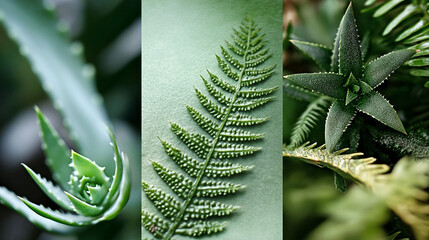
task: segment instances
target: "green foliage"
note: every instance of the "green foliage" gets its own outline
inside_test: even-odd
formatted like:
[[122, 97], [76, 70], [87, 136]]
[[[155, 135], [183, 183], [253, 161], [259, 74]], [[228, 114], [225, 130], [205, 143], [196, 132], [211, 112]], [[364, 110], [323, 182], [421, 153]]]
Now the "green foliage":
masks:
[[324, 97], [320, 97], [308, 105], [306, 110], [302, 113], [295, 125], [292, 131], [291, 140], [289, 147], [297, 147], [305, 142], [312, 128], [314, 127], [318, 120], [324, 116], [330, 104], [329, 98]]
[[[404, 45], [409, 46], [420, 51], [411, 60], [407, 62], [407, 65], [413, 68], [410, 72], [411, 75], [419, 77], [429, 77], [429, 62], [428, 58], [429, 50], [429, 1], [425, 0], [406, 1], [388, 0], [378, 6], [373, 14], [374, 18], [385, 17], [389, 11], [399, 11], [392, 20], [390, 17], [390, 22], [386, 25], [382, 34], [384, 36], [393, 36], [395, 42], [403, 43]], [[372, 5], [372, 1], [366, 1], [365, 5]], [[425, 87], [429, 87], [429, 81], [425, 83]]]
[[[415, 54], [415, 50], [406, 49], [392, 52], [380, 57], [364, 66], [362, 63], [362, 54], [352, 9], [352, 5], [350, 4], [340, 23], [332, 52], [330, 68], [331, 72], [321, 73], [307, 73], [287, 75], [285, 78], [290, 81], [301, 86], [312, 90], [320, 94], [325, 95], [334, 99], [334, 101], [329, 111], [325, 126], [325, 140], [328, 151], [332, 151], [355, 116], [357, 110], [374, 118], [384, 124], [398, 131], [405, 133], [405, 130], [396, 112], [387, 100], [380, 94], [374, 90], [395, 70]], [[315, 44], [305, 44], [298, 42], [298, 48], [314, 58], [319, 58], [318, 63], [323, 67], [327, 68], [328, 58], [327, 60], [326, 48]]]
[[[25, 165], [24, 166], [32, 178], [45, 193], [49, 197], [60, 206], [66, 210], [75, 214], [64, 213], [47, 208], [41, 205], [35, 204], [24, 198], [19, 198], [35, 212], [31, 214], [23, 215], [31, 221], [35, 213], [46, 218], [66, 225], [75, 226], [82, 226], [95, 224], [101, 221], [110, 219], [116, 216], [128, 200], [130, 191], [130, 182], [128, 170], [128, 161], [125, 155], [119, 150], [114, 137], [110, 132], [114, 151], [115, 173], [111, 181], [104, 173], [104, 169], [89, 159], [75, 152], [71, 151], [71, 162], [69, 157], [65, 158], [63, 150], [66, 148], [63, 141], [58, 136], [58, 134], [40, 111], [36, 109], [39, 119], [41, 130], [41, 135], [45, 146], [44, 150], [47, 156], [52, 160], [47, 162], [52, 171], [56, 173], [54, 178], [58, 179], [61, 187], [55, 185], [38, 174]], [[61, 165], [64, 171], [56, 171], [58, 164], [49, 164], [49, 162], [56, 162], [57, 158]], [[52, 143], [55, 138], [56, 143]], [[50, 141], [50, 146], [46, 143]], [[46, 230], [52, 230], [47, 227]], [[68, 181], [63, 181], [68, 178]]]
[[209, 117], [192, 106], [186, 106], [189, 113], [194, 120], [207, 134], [194, 133], [175, 123], [170, 123], [171, 129], [196, 155], [199, 159], [194, 158], [168, 142], [160, 139], [167, 154], [186, 174], [170, 169], [157, 162], [153, 161], [152, 166], [156, 173], [175, 193], [179, 198], [169, 194], [145, 182], [141, 183], [147, 197], [151, 200], [164, 217], [160, 217], [145, 210], [142, 211], [142, 225], [157, 238], [170, 239], [176, 235], [183, 235], [193, 237], [197, 237], [223, 231], [226, 226], [226, 222], [211, 221], [212, 218], [220, 219], [236, 211], [239, 207], [211, 200], [204, 199], [203, 197], [215, 197], [233, 194], [245, 186], [222, 180], [216, 180], [221, 177], [229, 177], [251, 169], [252, 167], [230, 162], [225, 159], [247, 156], [261, 149], [239, 142], [255, 141], [264, 135], [247, 131], [242, 127], [250, 127], [265, 122], [268, 118], [258, 118], [246, 113], [269, 102], [275, 98], [269, 96], [277, 88], [254, 88], [256, 84], [266, 80], [273, 74], [275, 65], [267, 67], [256, 67], [269, 59], [268, 49], [263, 49], [265, 42], [261, 31], [249, 17], [242, 24], [238, 30], [234, 30], [233, 43], [226, 42], [227, 48], [221, 47], [223, 58], [216, 56], [220, 68], [230, 79], [225, 81], [208, 71], [210, 81], [202, 76], [205, 87], [214, 100], [199, 90], [195, 89], [196, 94], [200, 102], [213, 117]]
[[[50, 169], [53, 176], [54, 183], [44, 178], [35, 172], [29, 167], [23, 164], [25, 168], [35, 182], [48, 197], [66, 211], [54, 210], [31, 202], [25, 198], [18, 197], [12, 192], [1, 186], [0, 201], [25, 217], [31, 222], [45, 230], [60, 233], [78, 232], [84, 226], [93, 225], [103, 221], [112, 219], [123, 209], [128, 200], [130, 193], [130, 181], [128, 160], [118, 148], [115, 138], [112, 133], [106, 131], [107, 118], [103, 108], [102, 101], [95, 88], [94, 79], [94, 69], [92, 65], [85, 64], [83, 60], [83, 47], [81, 43], [77, 42], [71, 44], [68, 39], [67, 25], [57, 20], [54, 11], [54, 6], [48, 1], [37, 1], [20, 0], [0, 3], [0, 13], [1, 19], [10, 38], [16, 42], [22, 55], [29, 61], [32, 70], [39, 78], [44, 89], [52, 99], [56, 108], [63, 114], [64, 124], [68, 129], [74, 145], [89, 158], [83, 156], [69, 149], [49, 122], [36, 106], [43, 143], [42, 147], [46, 156], [46, 163]], [[109, 148], [109, 141], [112, 141], [113, 151]], [[114, 161], [110, 160], [112, 152]]]

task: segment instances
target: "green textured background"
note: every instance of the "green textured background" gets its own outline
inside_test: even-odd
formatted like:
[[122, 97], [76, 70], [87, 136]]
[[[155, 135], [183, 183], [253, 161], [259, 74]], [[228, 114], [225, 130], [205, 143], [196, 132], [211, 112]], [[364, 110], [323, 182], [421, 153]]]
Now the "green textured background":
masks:
[[[232, 28], [238, 28], [245, 16], [250, 16], [266, 35], [267, 45], [273, 55], [263, 66], [277, 63], [276, 74], [258, 87], [280, 86], [275, 94], [278, 99], [249, 113], [255, 117], [271, 116], [270, 121], [251, 129], [255, 132], [267, 133], [263, 139], [249, 144], [264, 147], [261, 151], [252, 156], [241, 159], [231, 159], [246, 165], [255, 165], [255, 168], [246, 173], [227, 179], [232, 182], [248, 186], [234, 195], [215, 199], [221, 202], [237, 205], [242, 207], [230, 216], [218, 219], [220, 221], [228, 221], [228, 225], [222, 233], [209, 236], [206, 239], [256, 239], [273, 240], [282, 239], [282, 159], [281, 155], [282, 129], [282, 96], [281, 92], [282, 74], [282, 4], [281, 0], [271, 1], [242, 1], [147, 0], [143, 1], [142, 25], [142, 78], [142, 176], [143, 180], [164, 190], [171, 193], [166, 184], [159, 178], [151, 167], [150, 160], [157, 161], [172, 169], [178, 169], [177, 165], [166, 155], [157, 137], [167, 140], [187, 153], [192, 153], [177, 137], [170, 129], [169, 122], [175, 122], [188, 129], [199, 133], [203, 132], [192, 119], [185, 108], [185, 103], [203, 110], [194, 91], [194, 87], [207, 92], [199, 76], [209, 77], [205, 69], [222, 76], [214, 54], [220, 54], [220, 45], [225, 45], [225, 40], [231, 41]], [[160, 214], [142, 192], [142, 208]], [[153, 236], [142, 227], [142, 238], [149, 238]], [[174, 239], [190, 239], [187, 237], [175, 236]]]

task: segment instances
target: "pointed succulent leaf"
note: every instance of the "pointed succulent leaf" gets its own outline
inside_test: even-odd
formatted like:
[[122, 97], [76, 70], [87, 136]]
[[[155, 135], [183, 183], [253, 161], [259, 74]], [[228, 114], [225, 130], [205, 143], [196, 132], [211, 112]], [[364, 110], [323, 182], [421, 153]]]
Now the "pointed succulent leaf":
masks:
[[81, 215], [86, 216], [95, 216], [99, 215], [102, 211], [103, 209], [102, 207], [90, 204], [82, 200], [67, 192], [65, 192], [65, 193], [74, 207], [76, 212]]
[[329, 152], [333, 152], [334, 148], [347, 128], [351, 122], [355, 115], [355, 111], [353, 107], [349, 107], [345, 106], [341, 103], [337, 102], [334, 102], [329, 110], [325, 125], [325, 137], [326, 147]]
[[46, 179], [41, 177], [40, 174], [35, 173], [33, 170], [24, 164], [22, 164], [33, 179], [48, 197], [60, 206], [67, 210], [72, 211], [73, 211], [73, 206], [72, 206], [70, 201], [64, 193], [64, 192], [60, 187], [56, 186], [51, 182]]
[[226, 226], [226, 222], [212, 222], [200, 220], [201, 221], [196, 221], [184, 222], [179, 225], [175, 232], [178, 234], [188, 236], [197, 237], [199, 236], [212, 234], [223, 231]]
[[307, 42], [305, 42], [297, 40], [290, 40], [290, 42], [319, 65], [324, 71], [328, 72], [331, 70], [330, 63], [331, 65], [331, 60], [332, 50], [325, 46], [324, 45]]
[[356, 26], [355, 21], [353, 14], [352, 4], [350, 3], [341, 21], [340, 26], [339, 56], [339, 73], [345, 76], [349, 76], [351, 72], [355, 77], [360, 78], [362, 75], [362, 52], [361, 54], [359, 39]]
[[72, 165], [75, 170], [80, 177], [87, 176], [93, 178], [97, 184], [102, 185], [106, 184], [109, 180], [109, 178], [105, 175], [104, 170], [105, 169], [99, 166], [93, 161], [77, 153], [72, 150], [71, 158], [72, 160]]
[[346, 80], [344, 76], [339, 74], [333, 73], [303, 73], [299, 74], [291, 74], [284, 77], [292, 82], [304, 87], [333, 98], [340, 99], [344, 99], [346, 96], [346, 91], [343, 86], [345, 84]]
[[410, 49], [405, 49], [401, 50], [394, 51], [382, 56], [371, 62], [365, 67], [363, 81], [369, 84], [372, 88], [376, 88], [378, 86], [393, 72], [402, 65], [413, 56], [416, 52], [416, 50]]
[[89, 199], [91, 200], [91, 203], [97, 205], [101, 203], [105, 198], [107, 194], [108, 190], [106, 185], [100, 186], [101, 185], [97, 185], [95, 186], [87, 186], [88, 191], [89, 195]]
[[23, 203], [24, 203], [36, 213], [43, 217], [57, 222], [60, 223], [72, 226], [85, 226], [93, 224], [92, 222], [97, 218], [95, 217], [94, 217], [65, 213], [45, 207], [44, 206], [35, 204], [31, 202], [24, 198], [20, 198]]
[[351, 102], [356, 99], [359, 95], [353, 92], [352, 90], [348, 89], [347, 91], [345, 105], [347, 106]]
[[400, 132], [405, 133], [406, 132], [402, 123], [393, 107], [382, 95], [377, 92], [373, 91], [373, 92], [362, 97], [357, 105], [358, 110], [365, 113], [379, 121], [384, 124]]
[[71, 163], [70, 158], [70, 151], [51, 124], [44, 116], [40, 110], [36, 105], [35, 110], [38, 117], [41, 136], [43, 140], [43, 149], [45, 153], [46, 157], [46, 162], [50, 169], [53, 175], [54, 180], [64, 189], [68, 190], [69, 188], [68, 182], [73, 170], [69, 165]]
[[35, 212], [20, 200], [15, 194], [4, 187], [0, 187], [0, 198], [1, 203], [20, 214], [26, 218], [32, 223], [37, 226], [45, 230], [50, 232], [54, 232], [64, 234], [69, 234], [76, 231], [79, 228], [72, 226], [66, 225], [52, 220], [44, 217], [40, 215]]

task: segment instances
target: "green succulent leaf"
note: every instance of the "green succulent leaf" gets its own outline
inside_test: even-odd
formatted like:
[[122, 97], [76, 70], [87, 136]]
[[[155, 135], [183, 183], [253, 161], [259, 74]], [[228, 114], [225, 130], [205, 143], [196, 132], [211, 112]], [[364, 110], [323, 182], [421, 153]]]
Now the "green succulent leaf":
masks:
[[54, 180], [64, 189], [69, 190], [69, 186], [68, 182], [72, 173], [73, 169], [68, 165], [71, 163], [69, 155], [70, 151], [51, 124], [48, 119], [45, 118], [39, 108], [36, 105], [35, 110], [39, 120], [40, 135], [44, 143], [42, 147], [46, 156], [46, 163], [49, 167], [52, 173]]
[[345, 106], [338, 102], [334, 102], [329, 110], [325, 125], [325, 137], [326, 147], [329, 152], [333, 152], [335, 145], [336, 145], [356, 114], [354, 107]]
[[67, 210], [72, 211], [73, 211], [73, 206], [70, 204], [72, 204], [68, 198], [64, 193], [64, 191], [60, 187], [56, 186], [51, 182], [40, 176], [40, 174], [35, 173], [33, 170], [24, 164], [22, 164], [33, 179], [48, 197], [60, 206]]
[[399, 117], [393, 107], [382, 95], [377, 92], [373, 92], [366, 95], [360, 99], [357, 105], [358, 110], [365, 113], [379, 121], [384, 124], [398, 131], [406, 134], [405, 129]]
[[412, 49], [404, 49], [402, 50], [394, 51], [382, 56], [371, 62], [365, 67], [363, 80], [367, 83], [373, 88], [375, 88], [381, 84], [387, 77], [408, 60], [417, 52]]
[[65, 192], [66, 196], [68, 197], [70, 201], [73, 205], [77, 213], [84, 216], [95, 216], [99, 215], [102, 211], [103, 210], [102, 207], [92, 205], [82, 200], [67, 192]]
[[360, 48], [360, 44], [356, 26], [351, 2], [341, 21], [339, 29], [340, 36], [339, 43], [339, 73], [345, 76], [349, 76], [351, 72], [355, 77], [360, 78], [362, 75], [362, 54]]
[[75, 169], [76, 172], [79, 177], [83, 177], [85, 176], [91, 178], [93, 178], [95, 183], [102, 185], [106, 184], [109, 180], [109, 179], [104, 173], [104, 168], [99, 167], [95, 162], [77, 153], [72, 150], [71, 156], [72, 162], [71, 166]]
[[306, 88], [310, 89], [314, 91], [328, 96], [334, 98], [344, 99], [346, 95], [346, 91], [343, 87], [346, 81], [343, 75], [335, 73], [303, 73], [301, 74], [294, 74], [285, 76], [286, 79], [290, 81]]
[[290, 42], [305, 54], [318, 64], [324, 71], [329, 72], [331, 67], [330, 66], [331, 60], [332, 50], [327, 47], [320, 44], [310, 43], [297, 40], [290, 40]]

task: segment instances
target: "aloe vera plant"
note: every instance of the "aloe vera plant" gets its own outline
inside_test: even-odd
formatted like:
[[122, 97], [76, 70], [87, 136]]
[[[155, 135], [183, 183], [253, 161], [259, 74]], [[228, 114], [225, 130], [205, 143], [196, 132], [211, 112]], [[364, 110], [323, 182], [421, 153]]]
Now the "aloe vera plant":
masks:
[[[111, 219], [116, 216], [125, 205], [128, 200], [130, 192], [130, 180], [128, 170], [128, 161], [125, 155], [119, 149], [114, 136], [110, 132], [114, 154], [113, 160], [115, 161], [115, 173], [111, 180], [104, 172], [104, 167], [100, 167], [93, 161], [71, 150], [71, 155], [69, 150], [58, 136], [58, 134], [40, 111], [36, 107], [43, 141], [45, 154], [47, 155], [48, 159], [47, 163], [53, 173], [53, 177], [59, 186], [55, 185], [41, 176], [25, 165], [24, 166], [30, 175], [40, 188], [44, 191], [47, 196], [64, 209], [74, 214], [65, 213], [47, 208], [33, 203], [24, 198], [20, 198], [28, 207], [41, 216], [59, 223], [71, 226], [83, 226], [95, 224], [101, 221]], [[31, 214], [27, 218], [31, 221]]]
[[[20, 0], [9, 2], [0, 2], [0, 11], [1, 19], [9, 36], [16, 42], [20, 49], [20, 53], [28, 60], [33, 71], [38, 77], [45, 91], [49, 94], [58, 110], [63, 114], [65, 125], [68, 129], [75, 148], [85, 153], [86, 157], [69, 149], [49, 122], [36, 106], [36, 112], [39, 119], [40, 130], [43, 142], [42, 147], [46, 156], [46, 162], [53, 176], [54, 183], [37, 174], [28, 166], [23, 164], [28, 173], [45, 194], [63, 210], [54, 210], [34, 203], [10, 191], [4, 187], [0, 187], [0, 201], [5, 205], [21, 214], [34, 224], [47, 231], [59, 233], [68, 233], [75, 232], [85, 226], [96, 224], [102, 221], [114, 218], [124, 207], [128, 200], [130, 193], [130, 181], [128, 161], [125, 155], [119, 149], [113, 134], [106, 130], [107, 118], [100, 100], [100, 96], [95, 92], [94, 77], [94, 70], [92, 66], [83, 62], [83, 46], [77, 42], [71, 44], [66, 37], [67, 33], [66, 27], [55, 18], [54, 7], [50, 2]], [[113, 148], [113, 152], [109, 147], [109, 133]]]
[[228, 160], [251, 155], [262, 148], [239, 143], [241, 142], [254, 141], [262, 138], [264, 134], [247, 131], [244, 127], [251, 127], [265, 122], [268, 118], [264, 117], [255, 117], [247, 113], [256, 108], [264, 105], [274, 99], [271, 95], [278, 87], [259, 88], [253, 86], [264, 81], [274, 74], [274, 65], [263, 67], [257, 67], [269, 59], [271, 55], [263, 48], [266, 43], [263, 39], [264, 35], [260, 33], [261, 29], [250, 18], [246, 18], [238, 30], [234, 30], [233, 43], [226, 41], [226, 47], [221, 46], [222, 57], [215, 56], [220, 68], [228, 79], [223, 79], [210, 71], [206, 71], [209, 78], [201, 76], [202, 80], [208, 92], [215, 101], [198, 89], [194, 89], [201, 104], [211, 116], [192, 106], [185, 106], [193, 120], [207, 133], [203, 134], [191, 132], [175, 122], [170, 123], [171, 129], [193, 153], [188, 154], [168, 141], [160, 139], [166, 153], [184, 172], [171, 169], [160, 163], [152, 160], [152, 167], [160, 178], [170, 187], [174, 194], [169, 193], [146, 182], [142, 184], [144, 192], [163, 216], [142, 210], [142, 225], [157, 238], [164, 239], [170, 239], [177, 235], [196, 237], [217, 233], [224, 230], [227, 225], [224, 221], [216, 221], [238, 210], [239, 206], [227, 204], [210, 198], [234, 194], [242, 189], [243, 185], [227, 181], [231, 176], [240, 174], [253, 168]]
[[328, 151], [332, 151], [355, 116], [357, 111], [364, 113], [374, 118], [380, 122], [402, 133], [406, 133], [402, 123], [396, 112], [390, 104], [381, 94], [374, 90], [387, 79], [389, 75], [413, 56], [417, 51], [413, 49], [406, 49], [394, 51], [384, 55], [364, 65], [362, 61], [362, 53], [352, 8], [352, 4], [350, 4], [345, 13], [340, 23], [335, 41], [333, 51], [327, 47], [317, 44], [300, 41], [292, 41], [293, 44], [312, 58], [327, 72], [321, 73], [310, 73], [294, 74], [285, 76], [286, 79], [301, 86], [333, 99], [325, 125], [325, 140]]

